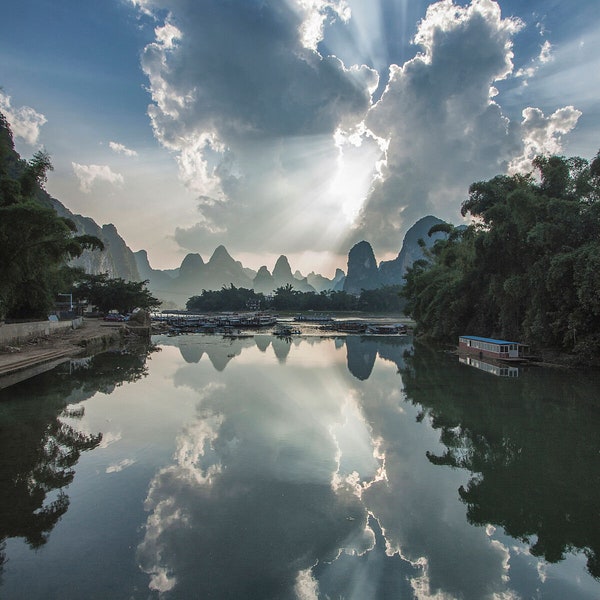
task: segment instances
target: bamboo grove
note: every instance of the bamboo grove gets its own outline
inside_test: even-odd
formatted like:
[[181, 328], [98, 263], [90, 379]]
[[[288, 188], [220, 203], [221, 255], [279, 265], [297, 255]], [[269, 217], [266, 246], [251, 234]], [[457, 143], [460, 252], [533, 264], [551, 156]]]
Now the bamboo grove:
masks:
[[491, 336], [526, 342], [540, 348], [576, 354], [579, 358], [593, 361], [600, 349], [600, 152], [591, 163], [579, 157], [567, 158], [559, 156], [537, 157], [534, 161], [534, 171], [528, 175], [497, 176], [490, 180], [472, 184], [461, 210], [462, 215], [471, 217], [472, 225], [459, 227], [439, 224], [428, 233], [443, 230], [448, 234], [446, 239], [437, 241], [431, 250], [408, 270], [403, 293], [407, 300], [406, 311], [417, 321], [417, 331], [434, 339], [453, 341], [460, 334]]

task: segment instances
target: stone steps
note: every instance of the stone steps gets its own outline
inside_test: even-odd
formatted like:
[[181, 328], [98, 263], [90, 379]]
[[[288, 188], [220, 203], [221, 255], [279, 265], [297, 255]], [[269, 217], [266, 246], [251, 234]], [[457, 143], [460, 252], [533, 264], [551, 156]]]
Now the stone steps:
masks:
[[5, 357], [0, 363], [0, 377], [13, 373], [38, 365], [63, 358], [67, 358], [72, 354], [72, 350], [51, 350], [38, 352], [34, 354], [29, 354], [24, 357], [19, 357], [18, 354]]

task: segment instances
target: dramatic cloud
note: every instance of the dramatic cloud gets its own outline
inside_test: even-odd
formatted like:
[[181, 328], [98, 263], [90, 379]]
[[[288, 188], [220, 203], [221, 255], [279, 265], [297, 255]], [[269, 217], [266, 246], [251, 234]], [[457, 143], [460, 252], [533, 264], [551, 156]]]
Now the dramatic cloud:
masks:
[[[538, 70], [552, 62], [553, 46], [544, 40], [534, 58], [515, 75], [513, 71], [513, 38], [525, 25], [517, 18], [503, 18], [497, 1], [475, 0], [463, 7], [445, 0], [430, 5], [412, 40], [419, 51], [402, 65], [391, 64], [383, 96], [373, 102], [383, 58], [365, 40], [363, 28], [352, 22], [351, 2], [328, 0], [300, 0], [236, 3], [231, 1], [137, 0], [133, 4], [156, 17], [155, 38], [143, 51], [142, 64], [153, 100], [148, 110], [156, 139], [176, 156], [182, 181], [197, 195], [197, 220], [176, 230], [174, 238], [186, 250], [205, 252], [222, 242], [235, 253], [249, 248], [258, 253], [346, 250], [356, 241], [367, 238], [378, 252], [398, 252], [404, 232], [419, 218], [430, 213], [455, 222], [470, 183], [529, 165], [533, 153], [560, 150], [562, 137], [577, 124], [578, 109], [553, 107], [556, 112], [547, 119], [523, 103], [511, 115], [525, 111], [521, 124], [504, 112], [498, 82], [509, 79], [522, 88], [535, 79]], [[371, 66], [348, 64], [326, 52], [328, 30], [333, 26], [355, 36]]]
[[[577, 113], [572, 109], [562, 109], [546, 123], [530, 123], [530, 117], [526, 117], [522, 127], [508, 119], [494, 99], [498, 92], [493, 84], [508, 77], [513, 69], [512, 37], [522, 28], [522, 22], [512, 18], [502, 18], [499, 5], [491, 0], [475, 0], [468, 6], [460, 7], [447, 0], [430, 6], [413, 39], [423, 51], [400, 67], [391, 65], [389, 84], [380, 100], [370, 111], [365, 123], [377, 135], [389, 141], [381, 177], [374, 185], [361, 213], [358, 226], [351, 240], [369, 239], [378, 250], [393, 251], [399, 249], [404, 231], [420, 217], [429, 213], [456, 222], [459, 203], [465, 198], [469, 184], [505, 171], [514, 156], [522, 156], [519, 165], [523, 166], [533, 152], [560, 149], [560, 136], [575, 126]], [[535, 113], [536, 109], [527, 108], [527, 114]], [[549, 55], [547, 47], [542, 56]]]
[[8, 121], [15, 137], [21, 139], [29, 145], [37, 145], [40, 133], [40, 129], [47, 121], [46, 117], [32, 108], [27, 106], [16, 108], [11, 107], [11, 98], [0, 90], [0, 112], [2, 112]]
[[[309, 222], [302, 232], [310, 238], [296, 242], [297, 249], [326, 245], [320, 239], [330, 237], [319, 223], [338, 222], [339, 202], [332, 199], [328, 178], [337, 171], [340, 152], [333, 135], [338, 128], [351, 128], [361, 121], [371, 103], [371, 92], [379, 81], [376, 72], [364, 66], [346, 67], [337, 57], [321, 55], [315, 50], [327, 19], [350, 16], [343, 2], [322, 1], [241, 3], [219, 2], [197, 3], [148, 0], [143, 7], [170, 11], [165, 23], [155, 29], [156, 41], [145, 48], [141, 64], [149, 80], [153, 101], [149, 113], [157, 140], [176, 153], [183, 181], [198, 194], [200, 216], [196, 225], [177, 232], [177, 238], [186, 248], [193, 248], [194, 241], [217, 233], [220, 240], [247, 238], [250, 232], [265, 231], [260, 225], [273, 222], [275, 237], [258, 235], [252, 241], [255, 246], [282, 248], [277, 232], [289, 241], [299, 222]], [[307, 206], [316, 208], [309, 218]]]
[[118, 154], [122, 154], [129, 157], [134, 157], [138, 155], [136, 151], [128, 148], [123, 144], [112, 141], [110, 141], [109, 146], [111, 150]]
[[92, 188], [96, 182], [106, 182], [115, 185], [120, 185], [124, 183], [124, 178], [121, 174], [113, 172], [108, 165], [84, 165], [73, 162], [72, 167], [79, 181], [79, 185], [82, 192], [87, 193], [91, 192]]

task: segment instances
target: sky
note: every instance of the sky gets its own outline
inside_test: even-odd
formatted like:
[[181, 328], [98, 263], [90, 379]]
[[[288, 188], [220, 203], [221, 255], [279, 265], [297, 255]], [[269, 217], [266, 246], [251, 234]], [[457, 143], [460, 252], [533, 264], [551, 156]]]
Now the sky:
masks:
[[187, 253], [198, 252], [206, 261], [220, 243], [247, 267], [272, 269], [278, 256], [285, 253], [293, 269], [332, 276], [336, 267], [346, 269], [348, 250], [359, 240], [369, 240], [379, 261], [397, 256], [406, 230], [420, 218], [431, 214], [458, 225], [470, 184], [502, 173], [529, 172], [534, 155], [548, 153], [592, 159], [600, 147], [600, 13], [597, 0], [472, 0], [468, 2], [403, 0], [62, 0], [12, 0], [4, 8], [0, 26], [0, 109], [11, 124], [18, 152], [26, 159], [43, 147], [50, 155], [54, 167], [45, 188], [73, 212], [92, 217], [98, 224], [113, 223], [132, 250], [146, 249], [153, 268], [176, 268]]

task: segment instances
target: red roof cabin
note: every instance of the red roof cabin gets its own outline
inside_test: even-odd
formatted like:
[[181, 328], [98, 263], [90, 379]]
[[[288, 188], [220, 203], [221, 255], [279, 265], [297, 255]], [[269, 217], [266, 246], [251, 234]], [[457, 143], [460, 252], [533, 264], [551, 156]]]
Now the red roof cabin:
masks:
[[459, 352], [463, 352], [480, 356], [500, 360], [524, 360], [529, 347], [517, 342], [474, 336], [459, 336]]

